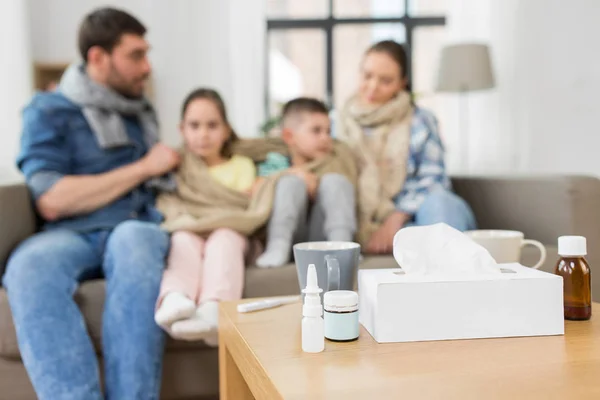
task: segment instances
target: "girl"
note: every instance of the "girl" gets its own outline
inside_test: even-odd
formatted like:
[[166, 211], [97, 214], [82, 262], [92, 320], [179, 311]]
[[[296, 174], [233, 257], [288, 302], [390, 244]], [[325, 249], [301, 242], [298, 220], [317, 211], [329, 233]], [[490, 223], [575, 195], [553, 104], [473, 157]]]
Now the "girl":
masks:
[[[163, 278], [155, 316], [155, 321], [175, 338], [187, 340], [203, 340], [210, 345], [216, 345], [218, 318], [218, 301], [241, 299], [244, 279], [244, 261], [248, 246], [248, 238], [231, 229], [221, 228], [213, 231], [205, 237], [183, 229], [172, 233], [171, 248]], [[224, 103], [218, 93], [209, 89], [197, 89], [186, 98], [183, 105], [180, 128], [185, 144], [183, 162], [178, 173], [178, 184], [194, 175], [199, 166], [208, 170], [208, 179], [212, 179], [229, 190], [251, 194], [256, 178], [256, 169], [252, 159], [232, 154], [232, 144], [238, 140], [227, 119]], [[179, 196], [184, 196], [181, 186], [178, 188]], [[207, 187], [212, 182], [206, 182]]]
[[465, 201], [452, 192], [444, 161], [444, 149], [439, 135], [437, 122], [432, 113], [416, 106], [412, 101], [407, 76], [408, 60], [402, 44], [387, 40], [375, 44], [367, 50], [362, 62], [357, 92], [348, 100], [339, 115], [339, 122], [336, 127], [336, 137], [348, 143], [359, 161], [359, 204], [365, 215], [374, 217], [360, 221], [361, 228], [366, 234], [360, 240], [368, 253], [391, 253], [394, 234], [406, 224], [425, 225], [444, 222], [460, 230], [475, 229], [475, 220], [471, 210]]

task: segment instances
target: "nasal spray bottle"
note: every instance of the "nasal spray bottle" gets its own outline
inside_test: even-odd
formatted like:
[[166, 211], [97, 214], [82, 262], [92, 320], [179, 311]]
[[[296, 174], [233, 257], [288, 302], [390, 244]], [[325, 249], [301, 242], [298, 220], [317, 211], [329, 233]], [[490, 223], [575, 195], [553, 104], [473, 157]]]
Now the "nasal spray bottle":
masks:
[[318, 282], [315, 264], [310, 264], [307, 273], [307, 283], [306, 288], [302, 291], [305, 295], [303, 309], [302, 332], [302, 348], [303, 352], [316, 353], [324, 351], [324, 322], [322, 316], [323, 311], [320, 294], [323, 290], [318, 287]]

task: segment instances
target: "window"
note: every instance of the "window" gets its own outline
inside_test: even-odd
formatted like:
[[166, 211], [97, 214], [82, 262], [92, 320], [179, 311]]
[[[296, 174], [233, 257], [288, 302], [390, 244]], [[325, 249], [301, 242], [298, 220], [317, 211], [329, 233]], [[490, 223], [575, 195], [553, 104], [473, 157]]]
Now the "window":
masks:
[[269, 116], [277, 115], [283, 103], [297, 96], [313, 96], [324, 100], [330, 105], [339, 108], [355, 89], [361, 57], [369, 45], [380, 40], [392, 39], [405, 44], [411, 63], [408, 74], [417, 98], [421, 97], [427, 106], [434, 106], [434, 96], [427, 96], [432, 94], [439, 50], [443, 39], [444, 14], [449, 0], [267, 0], [267, 72], [266, 109]]

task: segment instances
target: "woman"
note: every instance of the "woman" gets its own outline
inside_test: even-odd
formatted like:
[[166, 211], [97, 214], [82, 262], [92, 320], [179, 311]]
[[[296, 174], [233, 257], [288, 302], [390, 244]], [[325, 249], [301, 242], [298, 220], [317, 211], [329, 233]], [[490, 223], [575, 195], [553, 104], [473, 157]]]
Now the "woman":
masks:
[[391, 253], [393, 236], [401, 228], [408, 225], [426, 225], [443, 222], [460, 230], [475, 229], [475, 220], [473, 214], [466, 202], [451, 191], [451, 185], [445, 169], [444, 150], [438, 131], [438, 124], [432, 113], [418, 107], [412, 102], [407, 77], [407, 57], [402, 45], [390, 40], [377, 43], [366, 51], [362, 64], [358, 91], [346, 103], [338, 117], [336, 137], [347, 142], [353, 150], [359, 164], [359, 200], [361, 220], [363, 235], [360, 239], [368, 253]]

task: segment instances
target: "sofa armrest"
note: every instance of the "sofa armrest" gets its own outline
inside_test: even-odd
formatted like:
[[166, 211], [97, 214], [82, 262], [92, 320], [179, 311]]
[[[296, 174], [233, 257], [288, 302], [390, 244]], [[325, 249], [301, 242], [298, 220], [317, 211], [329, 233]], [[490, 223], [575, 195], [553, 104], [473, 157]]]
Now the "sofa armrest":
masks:
[[36, 229], [36, 217], [33, 210], [31, 197], [25, 184], [12, 184], [8, 185], [0, 185], [0, 278], [3, 274], [5, 269], [6, 262], [11, 252], [20, 242], [34, 233]]
[[576, 176], [524, 176], [520, 177], [457, 177], [452, 179], [456, 192], [470, 204], [474, 211], [480, 229], [506, 229], [523, 231], [528, 238], [555, 245], [558, 237], [562, 235], [575, 234], [586, 236], [591, 243], [600, 244], [600, 187], [600, 180], [592, 177]]

